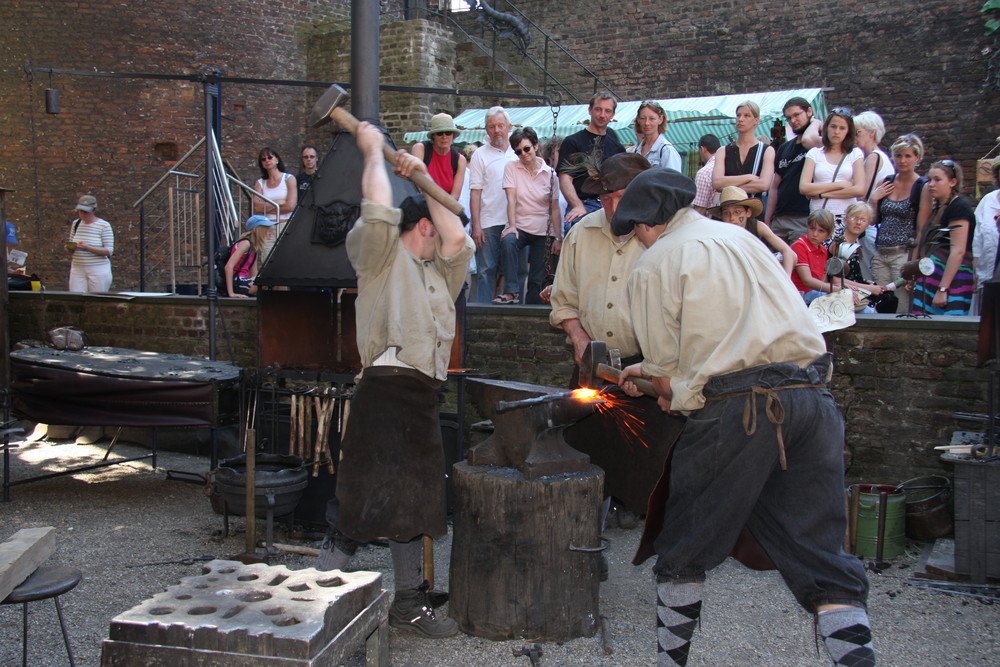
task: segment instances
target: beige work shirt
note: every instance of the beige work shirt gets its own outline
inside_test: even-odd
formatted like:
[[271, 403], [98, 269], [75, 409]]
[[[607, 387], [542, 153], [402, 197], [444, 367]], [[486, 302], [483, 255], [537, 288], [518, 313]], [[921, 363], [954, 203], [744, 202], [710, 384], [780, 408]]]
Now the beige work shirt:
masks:
[[668, 223], [664, 232], [638, 261], [628, 283], [632, 320], [644, 357], [642, 369], [646, 375], [670, 378], [673, 395], [671, 409], [687, 412], [699, 409], [706, 403], [702, 390], [709, 378], [772, 363], [795, 363], [803, 368], [827, 351], [825, 344], [799, 294], [765, 246], [739, 226], [716, 223], [690, 208], [681, 209]]
[[361, 215], [347, 236], [346, 249], [358, 278], [358, 295], [356, 303], [357, 342], [363, 366], [367, 368], [390, 347], [396, 348], [395, 359], [429, 376], [444, 381], [447, 377], [451, 347], [455, 334], [455, 301], [461, 290], [475, 246], [467, 235], [463, 249], [451, 257], [444, 257], [438, 252], [433, 260], [423, 260], [410, 253], [400, 241], [401, 210], [362, 200]]
[[602, 208], [587, 215], [571, 228], [563, 242], [551, 296], [550, 324], [559, 327], [564, 320], [579, 319], [583, 327], [592, 339], [605, 341], [611, 349], [618, 348], [623, 358], [639, 354], [639, 348], [628, 311], [627, 278], [644, 248], [634, 234], [629, 234], [623, 242], [611, 232], [605, 212]]

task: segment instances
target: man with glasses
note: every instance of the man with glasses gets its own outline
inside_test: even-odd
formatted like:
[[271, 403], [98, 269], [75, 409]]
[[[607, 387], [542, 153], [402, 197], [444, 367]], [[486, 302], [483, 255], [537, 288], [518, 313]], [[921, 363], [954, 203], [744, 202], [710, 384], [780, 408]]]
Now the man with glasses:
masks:
[[302, 170], [296, 177], [298, 189], [298, 199], [300, 203], [309, 188], [318, 168], [318, 149], [312, 145], [305, 145], [301, 151], [301, 160]]
[[[484, 121], [489, 141], [475, 151], [470, 160], [470, 202], [471, 224], [470, 234], [476, 246], [476, 286], [473, 302], [488, 303], [494, 300], [497, 271], [501, 258], [501, 234], [507, 223], [507, 201], [503, 186], [503, 176], [506, 163], [517, 159], [509, 143], [510, 123], [503, 107], [495, 105], [486, 112]], [[518, 266], [510, 267], [502, 266], [502, 272], [517, 275]]]
[[[634, 234], [614, 235], [609, 224], [626, 186], [638, 175], [652, 167], [645, 157], [634, 153], [622, 153], [603, 160], [594, 176], [585, 179], [582, 189], [585, 194], [600, 200], [601, 208], [585, 216], [570, 229], [563, 243], [551, 297], [550, 323], [566, 331], [574, 350], [574, 361], [580, 365], [584, 352], [592, 340], [603, 340], [609, 349], [618, 349], [624, 366], [641, 360], [639, 346], [632, 329], [626, 292], [626, 280], [644, 249]], [[643, 398], [630, 402], [629, 411], [640, 425], [633, 436], [623, 440], [618, 419], [597, 413], [566, 431], [566, 437], [572, 446], [589, 455], [593, 463], [605, 470], [605, 504], [602, 516], [607, 517], [612, 496], [618, 500], [617, 519], [622, 528], [632, 527], [636, 521], [634, 515], [645, 514], [648, 498], [660, 476], [669, 447], [679, 432], [678, 420], [660, 411], [653, 399]], [[569, 384], [574, 388], [580, 385], [575, 369]], [[606, 561], [602, 559], [602, 579], [606, 578]]]
[[806, 153], [809, 149], [823, 144], [820, 134], [822, 122], [814, 117], [812, 107], [803, 97], [793, 97], [786, 102], [783, 112], [789, 126], [795, 135], [794, 141], [786, 141], [777, 149], [774, 174], [768, 193], [764, 221], [779, 238], [790, 244], [806, 233], [809, 211], [809, 199], [799, 192], [799, 182]]

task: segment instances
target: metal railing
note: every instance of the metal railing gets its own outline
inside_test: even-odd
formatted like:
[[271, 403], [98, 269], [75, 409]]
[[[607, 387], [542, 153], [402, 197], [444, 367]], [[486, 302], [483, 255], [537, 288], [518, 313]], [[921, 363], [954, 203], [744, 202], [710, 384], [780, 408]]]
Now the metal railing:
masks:
[[[214, 260], [207, 256], [204, 205], [206, 193], [204, 151], [199, 151], [205, 140], [203, 136], [132, 205], [139, 210], [140, 232], [139, 290], [144, 291], [201, 294]], [[214, 194], [221, 223], [218, 230], [218, 243], [227, 247], [238, 238], [244, 221], [252, 212], [252, 197], [260, 198], [277, 210], [278, 205], [241, 181], [226, 167], [217, 143], [213, 140], [210, 145], [211, 160], [217, 173], [226, 175], [224, 179], [215, 179], [216, 189]]]

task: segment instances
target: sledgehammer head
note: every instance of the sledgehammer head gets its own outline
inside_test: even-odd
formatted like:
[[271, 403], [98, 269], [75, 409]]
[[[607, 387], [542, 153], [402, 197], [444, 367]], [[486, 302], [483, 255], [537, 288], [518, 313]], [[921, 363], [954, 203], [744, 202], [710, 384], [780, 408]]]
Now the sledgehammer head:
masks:
[[343, 88], [336, 84], [332, 84], [317, 101], [314, 105], [309, 120], [310, 127], [316, 128], [330, 121], [332, 112], [337, 108], [345, 105], [349, 99], [349, 95]]

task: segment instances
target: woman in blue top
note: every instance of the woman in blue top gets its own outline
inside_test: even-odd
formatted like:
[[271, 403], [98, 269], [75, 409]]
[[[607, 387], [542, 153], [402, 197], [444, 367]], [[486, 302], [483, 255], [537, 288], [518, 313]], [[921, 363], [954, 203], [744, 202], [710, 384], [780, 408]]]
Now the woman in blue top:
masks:
[[643, 102], [640, 106], [634, 122], [634, 128], [637, 139], [636, 146], [627, 149], [631, 152], [644, 155], [653, 167], [665, 167], [682, 171], [682, 158], [672, 143], [667, 140], [664, 135], [667, 125], [665, 112], [659, 104], [652, 102]]

